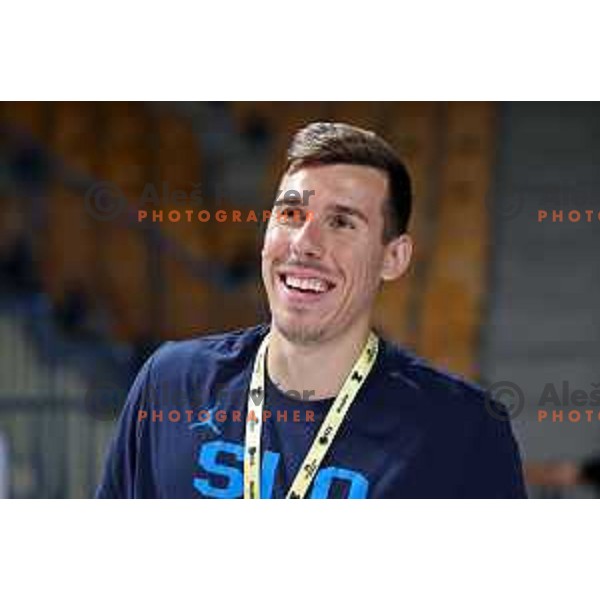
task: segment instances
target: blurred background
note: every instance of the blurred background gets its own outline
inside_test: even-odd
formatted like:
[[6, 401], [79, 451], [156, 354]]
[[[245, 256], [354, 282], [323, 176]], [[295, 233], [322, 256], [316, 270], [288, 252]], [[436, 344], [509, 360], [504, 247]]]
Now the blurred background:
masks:
[[[564, 405], [564, 422], [538, 421], [539, 402], [550, 384], [561, 400], [579, 389], [589, 396], [600, 383], [599, 355], [600, 313], [600, 223], [597, 191], [600, 187], [600, 106], [595, 103], [379, 102], [190, 102], [178, 103], [0, 102], [0, 498], [83, 498], [92, 496], [99, 479], [105, 451], [130, 383], [144, 360], [160, 342], [249, 326], [268, 319], [267, 305], [261, 291], [259, 257], [263, 226], [254, 222], [169, 222], [167, 210], [264, 210], [272, 206], [287, 145], [294, 130], [315, 119], [344, 121], [377, 131], [397, 149], [409, 167], [415, 187], [415, 211], [411, 229], [416, 241], [416, 257], [408, 276], [384, 289], [379, 302], [378, 325], [387, 336], [441, 366], [487, 386], [509, 383], [514, 428], [525, 460], [532, 497], [597, 497], [595, 454], [600, 455], [600, 407], [583, 406], [595, 412], [591, 422], [569, 422], [569, 403], [545, 405], [549, 412]], [[163, 222], [138, 221], [138, 208], [164, 210]], [[563, 221], [538, 220], [538, 210], [563, 211]], [[593, 220], [569, 221], [568, 212], [593, 210]]]

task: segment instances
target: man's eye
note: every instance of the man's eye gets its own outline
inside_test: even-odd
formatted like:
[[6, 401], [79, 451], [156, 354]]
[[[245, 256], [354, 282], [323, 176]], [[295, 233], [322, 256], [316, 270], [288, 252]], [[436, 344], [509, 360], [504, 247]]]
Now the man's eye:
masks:
[[354, 229], [355, 226], [351, 219], [343, 215], [334, 215], [331, 219], [331, 224], [335, 229], [342, 228], [347, 228]]

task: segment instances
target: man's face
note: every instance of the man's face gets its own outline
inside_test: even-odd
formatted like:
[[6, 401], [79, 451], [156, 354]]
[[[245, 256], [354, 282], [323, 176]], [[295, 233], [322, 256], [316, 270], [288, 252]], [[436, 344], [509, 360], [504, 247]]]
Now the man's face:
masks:
[[368, 325], [371, 311], [382, 277], [393, 278], [402, 273], [410, 258], [410, 248], [402, 255], [406, 265], [399, 265], [397, 241], [385, 246], [382, 240], [384, 223], [383, 206], [388, 194], [387, 175], [378, 169], [355, 165], [336, 164], [306, 167], [284, 177], [279, 187], [284, 190], [311, 191], [308, 205], [304, 206], [299, 202], [282, 203], [274, 209], [273, 216], [286, 212], [300, 217], [285, 222], [272, 217], [266, 233], [262, 253], [262, 274], [275, 326], [287, 339], [300, 343], [308, 343], [332, 339], [354, 326]]

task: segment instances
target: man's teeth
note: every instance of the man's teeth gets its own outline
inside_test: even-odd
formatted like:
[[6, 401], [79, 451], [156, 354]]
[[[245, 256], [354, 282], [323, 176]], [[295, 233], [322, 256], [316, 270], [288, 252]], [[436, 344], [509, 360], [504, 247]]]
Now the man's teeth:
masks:
[[302, 290], [307, 290], [320, 293], [327, 291], [327, 285], [325, 281], [315, 278], [300, 278], [289, 275], [285, 277], [286, 286]]

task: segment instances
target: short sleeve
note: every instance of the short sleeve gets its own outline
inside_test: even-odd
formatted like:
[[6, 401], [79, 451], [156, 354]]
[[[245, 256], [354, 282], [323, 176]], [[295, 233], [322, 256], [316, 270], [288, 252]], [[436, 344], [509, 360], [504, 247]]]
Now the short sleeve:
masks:
[[151, 371], [155, 354], [147, 360], [138, 373], [129, 391], [124, 407], [117, 423], [116, 431], [109, 448], [105, 462], [101, 481], [96, 492], [96, 497], [101, 499], [132, 498], [143, 496], [143, 488], [148, 486], [139, 479], [144, 438], [148, 436], [146, 421], [140, 421], [139, 417], [140, 411], [146, 410], [149, 402]]
[[498, 405], [495, 410], [496, 417], [485, 412], [471, 450], [468, 455], [465, 467], [465, 479], [460, 498], [527, 498], [526, 488], [524, 483], [522, 465], [518, 447], [513, 434], [508, 414], [502, 405]]

